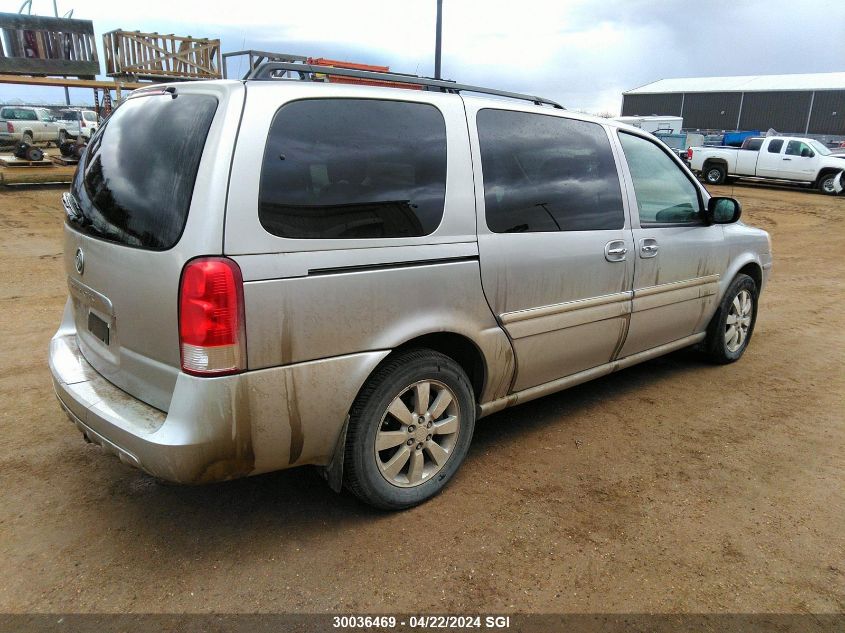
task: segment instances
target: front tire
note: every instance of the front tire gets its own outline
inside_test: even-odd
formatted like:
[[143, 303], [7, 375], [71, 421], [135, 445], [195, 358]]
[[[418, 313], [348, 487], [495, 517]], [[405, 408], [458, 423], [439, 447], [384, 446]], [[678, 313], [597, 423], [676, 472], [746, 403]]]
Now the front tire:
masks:
[[440, 493], [465, 459], [472, 438], [476, 413], [472, 387], [466, 373], [453, 359], [432, 350], [416, 349], [398, 353], [385, 361], [366, 382], [351, 408], [344, 459], [344, 485], [362, 501], [381, 509], [401, 510], [421, 503]]
[[835, 173], [824, 174], [819, 180], [818, 189], [819, 187], [820, 192], [826, 195], [836, 195], [835, 181], [840, 172], [833, 172]]
[[708, 165], [704, 170], [704, 178], [707, 184], [716, 185], [720, 185], [725, 182], [727, 173], [723, 166], [717, 164], [713, 165]]
[[719, 364], [727, 364], [737, 361], [744, 353], [751, 339], [756, 321], [759, 291], [753, 279], [746, 274], [738, 274], [729, 287], [718, 310], [712, 319], [708, 327], [704, 348], [709, 360]]

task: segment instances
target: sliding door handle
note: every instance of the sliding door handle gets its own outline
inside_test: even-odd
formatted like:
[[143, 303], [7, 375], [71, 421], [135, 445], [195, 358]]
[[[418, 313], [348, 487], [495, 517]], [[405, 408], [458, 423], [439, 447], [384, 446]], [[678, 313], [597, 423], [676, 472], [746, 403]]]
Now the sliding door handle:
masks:
[[623, 240], [616, 240], [607, 243], [605, 247], [605, 259], [610, 262], [620, 262], [625, 260], [628, 250]]

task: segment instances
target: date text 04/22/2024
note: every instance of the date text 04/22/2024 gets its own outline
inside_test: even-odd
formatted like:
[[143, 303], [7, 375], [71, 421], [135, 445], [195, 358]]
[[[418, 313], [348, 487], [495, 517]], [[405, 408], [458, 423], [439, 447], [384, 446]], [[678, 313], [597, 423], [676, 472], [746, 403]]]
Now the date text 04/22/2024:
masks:
[[395, 616], [373, 616], [352, 615], [348, 616], [333, 616], [333, 627], [338, 629], [381, 628], [390, 629], [398, 626], [425, 629], [454, 629], [458, 628], [475, 629], [506, 629], [510, 627], [510, 616], [483, 616], [429, 615], [411, 616], [399, 618]]

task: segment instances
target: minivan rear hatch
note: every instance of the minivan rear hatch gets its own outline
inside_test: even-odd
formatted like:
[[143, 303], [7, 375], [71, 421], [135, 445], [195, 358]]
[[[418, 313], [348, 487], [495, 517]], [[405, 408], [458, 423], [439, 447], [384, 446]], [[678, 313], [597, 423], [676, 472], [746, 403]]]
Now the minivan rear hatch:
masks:
[[244, 96], [241, 82], [222, 82], [172, 85], [137, 91], [118, 107], [92, 138], [77, 170], [70, 192], [62, 198], [66, 213], [65, 258], [72, 313], [80, 349], [90, 364], [111, 382], [137, 398], [166, 412], [180, 366], [178, 335], [178, 287], [183, 264], [197, 255], [220, 254], [229, 162]]

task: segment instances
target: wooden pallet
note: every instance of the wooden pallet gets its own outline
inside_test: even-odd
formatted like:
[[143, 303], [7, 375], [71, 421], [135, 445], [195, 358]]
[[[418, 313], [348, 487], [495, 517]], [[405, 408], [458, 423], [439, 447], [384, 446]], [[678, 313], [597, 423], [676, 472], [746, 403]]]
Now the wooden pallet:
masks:
[[7, 186], [12, 185], [17, 186], [38, 185], [60, 183], [66, 184], [72, 182], [76, 166], [63, 166], [53, 165], [50, 167], [35, 169], [16, 169], [0, 168], [0, 184]]
[[64, 166], [71, 166], [79, 164], [79, 158], [68, 157], [60, 156], [51, 156], [49, 157], [53, 164]]
[[31, 161], [20, 159], [12, 154], [0, 154], [0, 165], [8, 167], [37, 167], [52, 166], [53, 162], [45, 156], [45, 158], [39, 161]]

